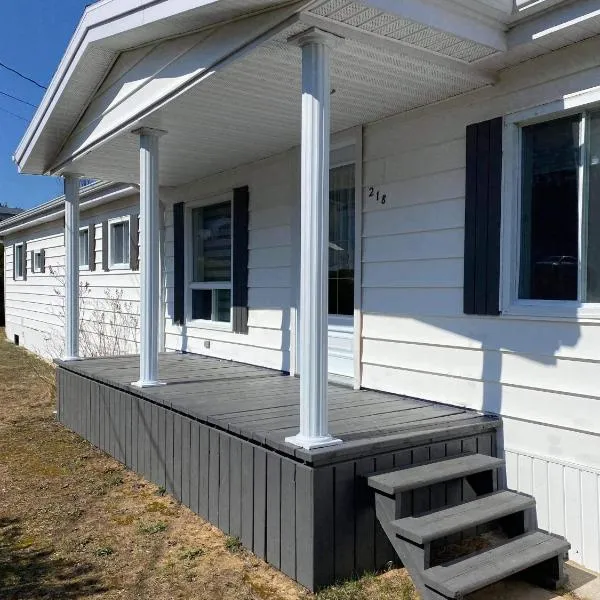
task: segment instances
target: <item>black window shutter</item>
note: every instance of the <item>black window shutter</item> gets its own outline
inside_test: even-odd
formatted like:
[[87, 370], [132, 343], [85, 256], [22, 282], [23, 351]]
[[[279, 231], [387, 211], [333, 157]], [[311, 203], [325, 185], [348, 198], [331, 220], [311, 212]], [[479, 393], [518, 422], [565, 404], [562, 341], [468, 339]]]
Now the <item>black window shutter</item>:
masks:
[[23, 252], [22, 256], [23, 266], [23, 280], [27, 280], [27, 242], [23, 242]]
[[46, 268], [45, 261], [45, 249], [42, 249], [40, 252], [40, 257], [41, 267], [40, 271], [41, 273], [45, 273]]
[[232, 307], [233, 329], [235, 333], [248, 334], [248, 260], [249, 254], [248, 250], [249, 238], [249, 190], [247, 186], [234, 189], [233, 196], [233, 270], [232, 293]]
[[35, 253], [32, 249], [30, 252], [30, 259], [31, 269], [32, 273], [35, 272], [35, 261], [34, 257]]
[[96, 267], [95, 236], [95, 230], [96, 232], [95, 224], [91, 223], [88, 228], [88, 253], [89, 257], [88, 262], [89, 262], [88, 269], [91, 271], [95, 271]]
[[466, 183], [465, 216], [464, 279], [464, 314], [489, 315], [499, 315], [500, 275], [500, 246], [503, 119], [499, 117], [485, 122], [469, 125], [466, 131]]
[[131, 214], [129, 222], [130, 238], [130, 270], [139, 270], [139, 214]]
[[13, 245], [13, 261], [12, 259], [13, 265], [13, 270], [12, 279], [15, 280], [16, 280], [16, 250], [17, 244]]
[[102, 221], [102, 265], [103, 271], [109, 271], [109, 228], [108, 221]]
[[184, 326], [185, 323], [185, 217], [185, 204], [181, 201], [173, 206], [174, 249], [174, 284], [173, 307], [173, 324]]

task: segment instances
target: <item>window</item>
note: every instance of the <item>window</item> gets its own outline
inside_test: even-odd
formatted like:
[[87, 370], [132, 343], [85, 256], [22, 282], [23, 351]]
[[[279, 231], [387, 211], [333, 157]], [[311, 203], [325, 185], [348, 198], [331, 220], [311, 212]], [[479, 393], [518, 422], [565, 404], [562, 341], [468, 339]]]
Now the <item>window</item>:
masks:
[[114, 220], [109, 223], [109, 240], [110, 248], [109, 252], [110, 260], [110, 266], [114, 268], [129, 268], [129, 240], [130, 236], [129, 229], [129, 221], [128, 216], [117, 220]]
[[33, 271], [37, 273], [39, 273], [43, 272], [43, 254], [41, 250], [38, 250], [33, 252]]
[[232, 224], [231, 201], [191, 209], [191, 249], [192, 253], [191, 270], [191, 319], [202, 320], [227, 323], [231, 322], [231, 280], [232, 258]]
[[90, 233], [89, 228], [84, 228], [79, 231], [79, 264], [80, 268], [89, 269], [89, 237]]
[[14, 254], [13, 258], [14, 264], [14, 270], [15, 278], [22, 279], [24, 275], [23, 266], [24, 268], [24, 248], [22, 243], [15, 245], [14, 250]]
[[559, 301], [583, 304], [600, 302], [600, 175], [600, 112], [587, 112], [521, 127], [521, 174], [519, 222], [518, 300], [533, 301]]
[[346, 165], [330, 169], [329, 228], [329, 315], [353, 315], [354, 307], [354, 266], [355, 244], [355, 170], [354, 165]]

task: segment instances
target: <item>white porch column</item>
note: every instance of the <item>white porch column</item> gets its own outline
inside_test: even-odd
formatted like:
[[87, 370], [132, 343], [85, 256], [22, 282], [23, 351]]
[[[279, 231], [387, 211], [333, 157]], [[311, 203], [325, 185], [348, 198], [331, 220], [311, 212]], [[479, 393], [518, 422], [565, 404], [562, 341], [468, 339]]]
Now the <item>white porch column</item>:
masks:
[[140, 283], [141, 293], [140, 316], [140, 379], [132, 385], [139, 387], [149, 387], [161, 385], [158, 379], [158, 360], [160, 327], [159, 323], [160, 313], [160, 250], [159, 185], [159, 139], [164, 131], [147, 128], [142, 128], [133, 132], [140, 137], [140, 239]]
[[329, 212], [330, 70], [330, 48], [342, 40], [336, 36], [313, 28], [291, 39], [302, 48], [302, 124], [301, 147], [301, 247], [300, 302], [300, 431], [295, 437], [287, 438], [287, 442], [308, 449], [338, 444], [342, 441], [335, 439], [329, 434], [327, 393], [328, 379], [328, 268]]
[[65, 213], [65, 340], [65, 353], [64, 360], [79, 360], [79, 354], [79, 221], [79, 175], [73, 174], [64, 174]]

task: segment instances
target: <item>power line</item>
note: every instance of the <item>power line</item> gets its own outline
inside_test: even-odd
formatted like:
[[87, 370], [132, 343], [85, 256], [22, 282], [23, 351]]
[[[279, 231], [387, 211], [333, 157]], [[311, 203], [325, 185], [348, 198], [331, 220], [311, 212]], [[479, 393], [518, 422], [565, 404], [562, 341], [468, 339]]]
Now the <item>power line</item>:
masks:
[[30, 121], [26, 118], [1, 107], [0, 106], [0, 111], [2, 111], [17, 118], [22, 120], [26, 122], [28, 122]]
[[2, 95], [22, 103], [30, 106], [34, 108], [37, 108], [37, 106], [25, 100], [2, 91], [0, 91], [0, 95]]
[[12, 72], [24, 79], [45, 90], [48, 88], [33, 79], [29, 77], [28, 77], [17, 70], [8, 66], [0, 61], [0, 67]]

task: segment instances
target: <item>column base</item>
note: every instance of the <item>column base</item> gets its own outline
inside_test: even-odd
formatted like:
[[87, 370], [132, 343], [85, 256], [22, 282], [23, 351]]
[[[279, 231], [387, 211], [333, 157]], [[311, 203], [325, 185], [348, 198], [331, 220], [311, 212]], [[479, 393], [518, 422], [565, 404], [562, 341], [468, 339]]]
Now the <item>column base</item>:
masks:
[[166, 385], [166, 382], [156, 381], [144, 381], [140, 380], [132, 383], [130, 384], [134, 387], [141, 388], [158, 387]]
[[77, 356], [63, 356], [61, 360], [65, 362], [79, 361], [83, 360], [81, 357]]
[[285, 442], [298, 447], [309, 450], [343, 444], [343, 440], [329, 436], [309, 437], [298, 434], [294, 436], [285, 438]]

